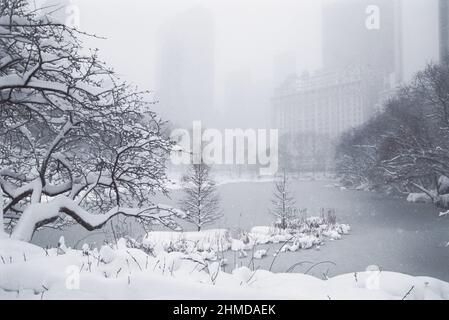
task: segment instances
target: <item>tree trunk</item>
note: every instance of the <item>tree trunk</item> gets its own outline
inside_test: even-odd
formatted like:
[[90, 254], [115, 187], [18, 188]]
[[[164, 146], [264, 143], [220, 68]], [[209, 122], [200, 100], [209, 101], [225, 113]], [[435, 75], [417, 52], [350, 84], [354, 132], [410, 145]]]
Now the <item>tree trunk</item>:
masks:
[[0, 188], [0, 239], [5, 238], [6, 238], [6, 234], [4, 231], [3, 206], [4, 205], [3, 200], [3, 191], [1, 187]]

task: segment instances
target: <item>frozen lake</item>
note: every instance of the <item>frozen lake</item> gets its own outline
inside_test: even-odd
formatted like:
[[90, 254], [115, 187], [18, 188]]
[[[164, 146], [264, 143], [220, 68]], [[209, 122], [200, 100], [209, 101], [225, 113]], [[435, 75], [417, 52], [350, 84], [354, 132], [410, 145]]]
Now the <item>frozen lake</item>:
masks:
[[[331, 276], [344, 273], [364, 270], [371, 265], [376, 265], [384, 270], [400, 272], [418, 276], [423, 275], [430, 276], [449, 281], [449, 248], [444, 246], [449, 240], [449, 218], [438, 218], [439, 211], [431, 205], [407, 203], [404, 199], [399, 199], [373, 193], [325, 187], [329, 182], [317, 181], [291, 181], [292, 193], [296, 198], [298, 207], [309, 209], [309, 215], [323, 207], [335, 209], [340, 223], [350, 224], [352, 229], [351, 234], [338, 241], [328, 241], [319, 249], [301, 250], [294, 253], [282, 253], [277, 257], [272, 270], [278, 272], [284, 272], [297, 262], [309, 262], [296, 268], [295, 272], [305, 272], [314, 262], [331, 261], [337, 265], [327, 263], [318, 266], [309, 273], [320, 277], [326, 272]], [[225, 184], [219, 187], [225, 217], [209, 228], [247, 229], [257, 225], [270, 225], [274, 218], [268, 213], [271, 203], [273, 184], [268, 182], [241, 182]], [[86, 242], [102, 243], [104, 234], [93, 233], [89, 234], [77, 227], [65, 232], [66, 244], [73, 245], [80, 239], [87, 236]], [[62, 232], [45, 230], [35, 234], [33, 242], [42, 245], [55, 245]], [[255, 268], [268, 269], [273, 259], [273, 254], [279, 247], [271, 246], [268, 257], [262, 260], [254, 260]], [[181, 192], [176, 190], [171, 193], [172, 199], [157, 199], [158, 201], [175, 205]], [[249, 260], [235, 258], [237, 264], [249, 265]], [[234, 264], [234, 253], [226, 254], [230, 264]], [[137, 228], [133, 226], [131, 231], [135, 233]]]

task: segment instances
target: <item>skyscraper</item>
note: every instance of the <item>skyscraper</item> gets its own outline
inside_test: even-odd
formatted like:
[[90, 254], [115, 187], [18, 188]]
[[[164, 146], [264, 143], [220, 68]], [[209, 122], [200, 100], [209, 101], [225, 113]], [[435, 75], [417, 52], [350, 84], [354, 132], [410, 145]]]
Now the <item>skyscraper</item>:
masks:
[[192, 121], [200, 120], [206, 123], [212, 118], [215, 111], [214, 106], [214, 97], [215, 29], [213, 15], [207, 10], [199, 5], [179, 14], [166, 24], [161, 31], [161, 38], [157, 69], [157, 81], [156, 85], [158, 94], [160, 112], [165, 118], [171, 120], [175, 125], [191, 126]]
[[322, 24], [322, 47], [323, 69], [310, 75], [306, 74], [296, 79], [292, 78], [290, 83], [285, 82], [276, 93], [272, 101], [276, 126], [280, 130], [282, 135], [290, 135], [310, 133], [324, 135], [335, 139], [347, 130], [361, 125], [372, 117], [378, 109], [378, 102], [385, 92], [389, 92], [402, 79], [401, 28], [398, 2], [393, 0], [328, 0], [324, 2]]
[[398, 34], [397, 25], [396, 5], [395, 0], [346, 0], [332, 1], [328, 0], [324, 2], [323, 11], [322, 37], [323, 63], [323, 68], [333, 70], [340, 70], [354, 66], [367, 68], [382, 71], [386, 76], [396, 72], [397, 59], [396, 52], [398, 44], [397, 38]]
[[275, 55], [273, 63], [273, 78], [274, 84], [273, 82], [275, 88], [282, 84], [289, 76], [296, 75], [297, 71], [297, 56], [296, 52], [292, 51], [286, 51]]

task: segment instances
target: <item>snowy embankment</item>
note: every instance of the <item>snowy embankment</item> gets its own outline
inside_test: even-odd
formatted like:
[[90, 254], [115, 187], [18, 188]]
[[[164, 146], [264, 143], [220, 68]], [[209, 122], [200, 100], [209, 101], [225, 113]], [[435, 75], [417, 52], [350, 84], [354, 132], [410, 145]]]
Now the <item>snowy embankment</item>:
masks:
[[[269, 177], [268, 178], [260, 177], [249, 177], [245, 178], [245, 177], [236, 178], [224, 176], [213, 177], [217, 186], [221, 186], [230, 184], [247, 183], [273, 183], [273, 178]], [[180, 177], [173, 177], [165, 185], [168, 189], [173, 190], [179, 190], [183, 188], [183, 184]]]
[[60, 248], [45, 250], [31, 244], [9, 240], [0, 240], [0, 299], [239, 299], [436, 299], [449, 299], [449, 283], [426, 277], [416, 277], [390, 272], [363, 272], [338, 276], [327, 280], [321, 280], [304, 274], [275, 274], [264, 270], [253, 271], [244, 267], [235, 269], [231, 274], [221, 271], [217, 262], [195, 262], [180, 253], [162, 253], [156, 256], [147, 255], [143, 250], [128, 247], [125, 240], [120, 240], [115, 248], [103, 247], [99, 250], [91, 250], [85, 245], [83, 250], [68, 249], [62, 244]]
[[161, 253], [180, 252], [187, 255], [196, 261], [200, 259], [212, 261], [218, 261], [221, 253], [230, 250], [239, 252], [239, 257], [243, 258], [249, 255], [248, 251], [252, 251], [251, 256], [256, 259], [262, 259], [268, 255], [268, 249], [258, 249], [258, 245], [283, 244], [279, 252], [293, 252], [303, 249], [310, 249], [314, 247], [318, 248], [324, 244], [326, 240], [340, 240], [343, 235], [348, 235], [350, 230], [350, 226], [345, 224], [329, 223], [324, 217], [307, 217], [292, 221], [294, 227], [283, 230], [275, 227], [263, 226], [254, 227], [248, 232], [240, 231], [236, 239], [233, 239], [229, 231], [225, 229], [216, 229], [197, 232], [149, 232], [140, 244], [131, 239], [133, 246], [139, 248], [156, 255]]

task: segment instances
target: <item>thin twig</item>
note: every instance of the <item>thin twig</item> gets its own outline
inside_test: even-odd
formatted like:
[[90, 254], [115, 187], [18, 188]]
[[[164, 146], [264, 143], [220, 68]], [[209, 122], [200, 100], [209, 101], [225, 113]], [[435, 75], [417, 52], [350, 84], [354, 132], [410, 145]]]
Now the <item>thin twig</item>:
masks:
[[338, 265], [334, 262], [330, 261], [321, 261], [323, 262], [319, 262], [310, 267], [304, 274], [306, 275], [314, 268], [319, 265], [327, 263], [331, 264], [335, 266]]
[[410, 295], [413, 290], [414, 290], [415, 286], [413, 285], [410, 289], [405, 295], [405, 296], [401, 299], [404, 300]]

